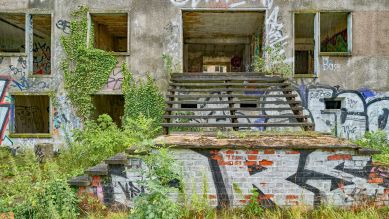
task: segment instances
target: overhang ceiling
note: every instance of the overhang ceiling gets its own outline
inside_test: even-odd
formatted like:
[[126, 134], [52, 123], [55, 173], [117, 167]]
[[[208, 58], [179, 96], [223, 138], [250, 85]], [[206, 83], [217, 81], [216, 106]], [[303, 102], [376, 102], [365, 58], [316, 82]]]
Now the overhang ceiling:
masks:
[[264, 23], [264, 12], [225, 12], [216, 11], [212, 12], [183, 12], [184, 34], [185, 39], [196, 38], [204, 38], [227, 37], [248, 37], [252, 35], [260, 29], [259, 33], [262, 34], [262, 31]]
[[93, 22], [95, 22], [95, 26], [97, 24], [104, 25], [110, 33], [111, 34], [118, 37], [126, 37], [127, 35], [128, 23], [128, 19], [127, 14], [111, 14], [107, 15], [105, 14], [101, 15], [97, 14], [93, 14], [92, 17]]

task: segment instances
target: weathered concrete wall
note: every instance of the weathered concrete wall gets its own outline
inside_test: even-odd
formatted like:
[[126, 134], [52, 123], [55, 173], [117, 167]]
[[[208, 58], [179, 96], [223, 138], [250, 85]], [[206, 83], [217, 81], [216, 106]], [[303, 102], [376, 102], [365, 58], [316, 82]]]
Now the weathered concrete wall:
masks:
[[[173, 70], [182, 72], [183, 64], [182, 10], [236, 10], [240, 9], [266, 11], [266, 30], [264, 35], [270, 44], [281, 41], [289, 61], [293, 62], [293, 26], [292, 11], [351, 11], [353, 16], [352, 29], [353, 50], [350, 56], [320, 56], [318, 73], [315, 79], [296, 80], [296, 87], [300, 87], [301, 81], [313, 86], [317, 83], [340, 87], [347, 90], [366, 88], [377, 92], [377, 97], [383, 97], [389, 86], [389, 40], [388, 36], [389, 18], [389, 2], [384, 0], [373, 1], [361, 0], [356, 1], [330, 0], [298, 0], [294, 1], [278, 0], [228, 0], [208, 0], [133, 0], [92, 1], [82, 0], [61, 1], [57, 0], [3, 0], [0, 4], [0, 13], [36, 13], [43, 12], [52, 14], [52, 36], [51, 45], [46, 45], [43, 51], [51, 53], [49, 65], [43, 67], [51, 69], [51, 75], [37, 77], [32, 75], [33, 58], [30, 52], [15, 54], [0, 54], [0, 70], [1, 80], [10, 85], [3, 87], [4, 94], [2, 100], [3, 105], [1, 138], [2, 144], [16, 147], [27, 144], [32, 146], [40, 142], [48, 142], [60, 145], [67, 139], [72, 129], [82, 126], [67, 98], [63, 86], [63, 76], [60, 65], [64, 53], [60, 43], [60, 37], [69, 33], [70, 13], [80, 5], [87, 5], [92, 12], [129, 12], [130, 48], [128, 54], [118, 56], [119, 62], [117, 67], [112, 73], [101, 93], [110, 94], [121, 94], [122, 75], [119, 67], [121, 62], [128, 61], [130, 69], [136, 76], [142, 78], [148, 73], [152, 74], [163, 91], [167, 88], [168, 75], [163, 65], [162, 54], [167, 54], [173, 58]], [[306, 99], [307, 113], [311, 112], [313, 120], [316, 124], [317, 130], [324, 131], [332, 130], [335, 124], [339, 124], [338, 129], [339, 135], [347, 137], [361, 136], [365, 130], [375, 130], [379, 127], [388, 131], [387, 118], [387, 102], [381, 100], [362, 100], [359, 95], [347, 94], [347, 98], [360, 103], [353, 108], [346, 107], [350, 112], [345, 120], [339, 119], [335, 120], [333, 115], [322, 114], [323, 104], [310, 101], [305, 95], [300, 99]], [[50, 116], [51, 138], [11, 138], [9, 135], [13, 117], [10, 94], [46, 94], [55, 92], [59, 105], [50, 107]], [[31, 30], [27, 30], [26, 37], [31, 37]], [[334, 90], [331, 95], [339, 95]], [[344, 115], [338, 112], [338, 117]], [[355, 121], [349, 119], [354, 117]]]
[[[351, 206], [369, 201], [376, 204], [383, 205], [388, 205], [389, 183], [389, 174], [379, 167], [372, 167], [371, 156], [359, 154], [355, 149], [314, 149], [310, 150], [270, 149], [234, 150], [228, 149], [214, 150], [178, 149], [172, 150], [177, 161], [182, 168], [185, 192], [189, 199], [194, 194], [201, 195], [205, 194], [212, 206], [242, 206], [249, 201], [254, 189], [260, 194], [258, 202], [264, 207], [303, 205], [312, 206], [317, 206], [324, 203], [339, 206]], [[129, 158], [127, 164], [117, 165], [108, 165], [107, 175], [91, 174], [88, 183], [79, 187], [80, 194], [86, 192], [96, 197], [108, 205], [117, 205], [132, 206], [134, 198], [146, 190], [138, 184], [142, 176], [140, 171], [145, 168], [144, 163], [137, 158]], [[204, 192], [204, 181], [208, 190]]]

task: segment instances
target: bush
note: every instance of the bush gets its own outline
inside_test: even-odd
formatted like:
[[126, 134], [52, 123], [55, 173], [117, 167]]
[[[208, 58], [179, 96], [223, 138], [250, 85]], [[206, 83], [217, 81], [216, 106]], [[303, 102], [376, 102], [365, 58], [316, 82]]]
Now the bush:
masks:
[[180, 218], [181, 214], [180, 207], [178, 203], [172, 201], [169, 197], [169, 193], [173, 192], [182, 180], [180, 173], [179, 168], [168, 149], [164, 148], [160, 148], [146, 156], [143, 159], [147, 166], [148, 167], [144, 174], [144, 179], [139, 183], [144, 186], [147, 193], [136, 198], [134, 202], [134, 209], [131, 218], [163, 218], [170, 218], [168, 219]]
[[[7, 151], [2, 150], [0, 154], [2, 159], [0, 161], [1, 165], [0, 174], [0, 205], [0, 213], [5, 212], [14, 212], [16, 218], [76, 218], [78, 214], [77, 209], [77, 200], [75, 192], [71, 190], [67, 183], [65, 176], [58, 171], [58, 167], [52, 160], [44, 164], [39, 164], [35, 156], [33, 151], [29, 150], [23, 151], [15, 158]], [[3, 172], [2, 169], [9, 169]]]
[[378, 130], [380, 131], [372, 132], [367, 132], [363, 138], [357, 140], [355, 143], [361, 146], [379, 150], [381, 151], [381, 154], [375, 155], [373, 157], [374, 160], [382, 163], [389, 164], [389, 143], [388, 136], [386, 132], [382, 130]]

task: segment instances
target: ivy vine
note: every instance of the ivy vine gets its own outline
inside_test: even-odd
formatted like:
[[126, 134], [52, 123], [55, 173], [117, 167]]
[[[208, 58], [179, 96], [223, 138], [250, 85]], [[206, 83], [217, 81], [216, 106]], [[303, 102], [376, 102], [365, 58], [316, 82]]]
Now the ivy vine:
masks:
[[[94, 48], [92, 41], [87, 46], [87, 31], [88, 27], [87, 20], [88, 7], [82, 6], [77, 10], [72, 12], [70, 25], [71, 33], [61, 38], [61, 42], [66, 55], [61, 65], [64, 72], [65, 86], [69, 98], [76, 110], [77, 115], [81, 117], [84, 120], [89, 118], [93, 115], [94, 107], [91, 95], [99, 91], [106, 83], [110, 74], [116, 65], [117, 61], [115, 56], [109, 52]], [[92, 28], [90, 38], [94, 40], [93, 33], [93, 26]]]
[[133, 120], [139, 118], [139, 116], [144, 116], [147, 118], [151, 118], [153, 121], [152, 127], [155, 128], [160, 127], [165, 108], [165, 102], [164, 97], [159, 90], [151, 76], [147, 74], [147, 78], [145, 81], [141, 80], [136, 80], [128, 69], [127, 65], [125, 62], [122, 66], [122, 72], [124, 77], [122, 85], [122, 89], [125, 101], [124, 114], [124, 119], [123, 123], [126, 124], [128, 118]]

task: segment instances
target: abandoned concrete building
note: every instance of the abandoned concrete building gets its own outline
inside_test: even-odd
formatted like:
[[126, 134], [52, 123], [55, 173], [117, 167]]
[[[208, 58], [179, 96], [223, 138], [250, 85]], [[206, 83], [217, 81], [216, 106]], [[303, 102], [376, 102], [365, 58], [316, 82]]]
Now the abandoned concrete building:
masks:
[[[125, 61], [136, 78], [143, 78], [150, 72], [163, 93], [167, 95], [169, 108], [164, 128], [175, 127], [173, 111], [196, 112], [183, 118], [193, 119], [191, 126], [211, 127], [226, 126], [238, 130], [269, 130], [280, 127], [319, 131], [350, 139], [362, 137], [366, 131], [384, 130], [389, 133], [389, 1], [383, 0], [136, 0], [88, 0], [1, 0], [0, 5], [0, 72], [1, 102], [0, 107], [1, 145], [13, 148], [34, 146], [39, 143], [50, 143], [59, 148], [67, 141], [73, 129], [82, 127], [82, 121], [77, 117], [64, 89], [61, 61], [65, 55], [60, 39], [70, 33], [71, 12], [85, 4], [89, 9], [87, 17], [89, 27], [88, 40], [97, 48], [113, 52], [118, 60], [117, 66], [112, 72], [106, 84], [93, 98], [97, 114], [108, 113], [119, 126], [124, 109], [121, 66]], [[304, 203], [319, 205], [321, 190], [339, 205], [349, 204], [334, 186], [341, 184], [351, 194], [354, 184], [367, 188], [368, 193], [385, 195], [381, 200], [388, 202], [387, 179], [377, 178], [360, 180], [354, 169], [362, 168], [370, 162], [368, 155], [359, 155], [357, 148], [346, 146], [345, 142], [326, 139], [328, 143], [340, 146], [341, 150], [331, 152], [331, 148], [304, 151], [263, 149], [246, 153], [250, 159], [264, 153], [267, 159], [260, 158], [261, 167], [251, 166], [247, 178], [262, 174], [267, 177], [273, 176], [265, 170], [274, 163], [279, 164], [279, 169], [290, 167], [282, 160], [272, 160], [278, 154], [286, 159], [294, 160], [296, 172], [309, 178], [317, 173], [303, 168], [310, 162], [323, 171], [320, 176], [325, 182], [320, 184], [310, 183], [308, 178], [298, 182], [291, 178], [284, 188], [294, 183], [299, 186], [311, 184]], [[199, 162], [210, 163], [209, 179], [223, 178], [226, 185], [219, 187], [211, 184], [210, 196], [215, 196], [215, 205], [240, 205], [245, 201], [236, 199], [230, 187], [232, 180], [227, 182], [219, 167], [212, 164], [213, 151], [195, 153], [181, 150], [181, 155], [190, 156]], [[261, 82], [263, 75], [253, 74], [256, 61], [269, 48], [287, 59], [283, 61], [290, 66], [292, 72], [287, 82], [270, 77]], [[285, 191], [276, 192], [259, 183], [254, 185], [263, 194], [270, 194], [266, 200], [268, 204], [291, 205], [301, 194], [301, 190], [290, 187], [294, 192], [284, 197]], [[98, 196], [106, 202], [114, 199], [127, 205], [128, 194], [121, 194], [119, 186], [112, 185]], [[344, 182], [325, 172], [327, 159], [335, 169], [351, 167], [347, 173], [357, 177]], [[78, 181], [74, 184], [85, 190], [101, 186], [98, 181], [101, 174], [91, 171], [94, 175], [92, 182]], [[190, 96], [190, 92], [210, 92], [212, 96], [196, 93], [190, 100], [180, 104], [174, 92]], [[113, 166], [108, 168], [123, 168], [128, 161], [119, 156], [110, 161]], [[173, 74], [166, 69], [163, 57], [171, 57]], [[219, 145], [220, 153], [227, 156], [238, 153]], [[224, 161], [227, 175], [239, 176], [237, 172]], [[214, 92], [210, 87], [223, 80], [221, 92]], [[230, 95], [251, 96], [250, 100], [232, 100]], [[132, 173], [114, 175], [112, 179], [122, 180]], [[203, 82], [195, 88], [185, 84], [192, 81]], [[252, 185], [246, 180], [244, 193], [249, 193]], [[239, 87], [234, 80], [252, 84]], [[282, 180], [274, 181], [272, 185], [283, 186]], [[130, 166], [141, 165], [134, 158]], [[140, 193], [140, 189], [134, 187], [133, 193]]]

